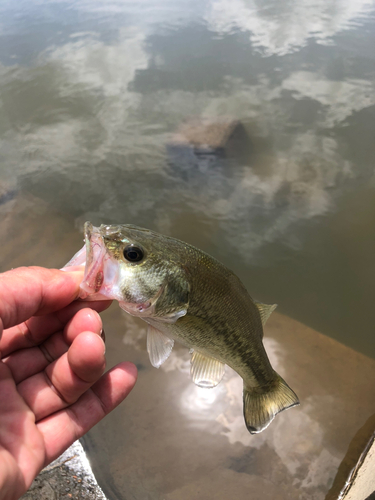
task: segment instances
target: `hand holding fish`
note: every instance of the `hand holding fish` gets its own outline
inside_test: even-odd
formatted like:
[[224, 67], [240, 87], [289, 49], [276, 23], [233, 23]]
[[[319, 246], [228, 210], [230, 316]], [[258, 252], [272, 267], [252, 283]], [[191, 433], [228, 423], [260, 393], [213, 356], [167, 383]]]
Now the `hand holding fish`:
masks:
[[136, 367], [130, 363], [122, 363], [103, 375], [105, 367], [105, 346], [101, 338], [102, 324], [98, 313], [109, 306], [109, 301], [94, 302], [76, 301], [84, 270], [78, 269], [67, 272], [37, 268], [21, 268], [0, 274], [0, 500], [18, 499], [29, 487], [32, 481], [42, 468], [56, 458], [77, 439], [85, 433], [123, 400], [134, 386], [136, 379]]

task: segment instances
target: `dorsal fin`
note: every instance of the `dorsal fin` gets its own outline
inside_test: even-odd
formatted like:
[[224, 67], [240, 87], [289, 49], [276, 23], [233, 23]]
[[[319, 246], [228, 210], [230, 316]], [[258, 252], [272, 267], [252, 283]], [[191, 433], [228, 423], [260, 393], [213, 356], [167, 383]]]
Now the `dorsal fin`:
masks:
[[254, 301], [259, 311], [263, 327], [265, 325], [272, 312], [276, 309], [277, 305], [278, 304], [269, 305]]
[[225, 364], [214, 358], [193, 350], [191, 358], [191, 369], [190, 371], [193, 382], [200, 387], [205, 388], [212, 388], [219, 384], [223, 377], [225, 372]]

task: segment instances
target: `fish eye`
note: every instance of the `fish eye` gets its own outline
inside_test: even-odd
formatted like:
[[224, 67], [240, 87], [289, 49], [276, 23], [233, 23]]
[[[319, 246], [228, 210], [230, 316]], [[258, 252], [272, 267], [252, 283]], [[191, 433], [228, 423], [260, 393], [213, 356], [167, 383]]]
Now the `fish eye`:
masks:
[[127, 246], [126, 246], [123, 252], [124, 257], [127, 261], [132, 262], [139, 262], [143, 259], [144, 255], [143, 250], [137, 246], [129, 245]]

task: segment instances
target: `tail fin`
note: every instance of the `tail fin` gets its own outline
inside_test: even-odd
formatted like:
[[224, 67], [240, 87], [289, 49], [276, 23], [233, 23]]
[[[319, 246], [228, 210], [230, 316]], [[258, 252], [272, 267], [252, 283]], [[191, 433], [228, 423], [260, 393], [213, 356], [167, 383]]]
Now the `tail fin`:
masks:
[[275, 371], [275, 381], [271, 388], [262, 393], [259, 391], [259, 387], [251, 389], [244, 387], [243, 395], [244, 411], [244, 417], [247, 428], [251, 434], [260, 433], [268, 426], [279, 412], [300, 404], [297, 396], [281, 377]]

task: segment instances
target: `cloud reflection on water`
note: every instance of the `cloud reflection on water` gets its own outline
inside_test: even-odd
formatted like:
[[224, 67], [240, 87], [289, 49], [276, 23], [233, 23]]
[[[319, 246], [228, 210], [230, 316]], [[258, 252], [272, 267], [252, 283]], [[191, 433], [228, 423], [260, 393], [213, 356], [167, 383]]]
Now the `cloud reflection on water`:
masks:
[[[140, 93], [129, 88], [137, 75], [151, 68], [144, 33], [138, 29], [119, 31], [119, 41], [108, 45], [102, 41], [84, 38], [48, 50], [38, 61], [46, 74], [60, 74], [60, 78], [51, 79], [51, 92], [62, 106], [54, 111], [56, 120], [32, 125], [28, 131], [8, 130], [6, 141], [14, 145], [21, 143], [24, 157], [19, 166], [19, 176], [28, 171], [66, 172], [72, 182], [71, 172], [78, 162], [92, 165], [101, 181], [99, 186], [94, 176], [87, 184], [91, 193], [100, 188], [102, 201], [98, 211], [87, 213], [83, 217], [115, 217], [123, 203], [120, 193], [114, 184], [117, 171], [153, 171], [160, 176], [160, 186], [150, 192], [139, 177], [138, 185], [132, 184], [132, 195], [124, 194], [130, 204], [128, 215], [131, 219], [140, 219], [136, 208], [157, 211], [161, 199], [174, 201], [183, 196], [191, 210], [218, 219], [223, 231], [231, 237], [242, 227], [238, 248], [247, 261], [264, 244], [284, 238], [286, 245], [298, 246], [298, 234], [286, 235], [297, 221], [324, 214], [334, 206], [334, 189], [353, 178], [353, 166], [342, 155], [337, 136], [321, 136], [320, 127], [331, 127], [346, 120], [351, 114], [374, 104], [372, 84], [364, 79], [334, 82], [312, 71], [292, 72], [278, 84], [263, 75], [258, 75], [259, 82], [251, 85], [238, 78], [227, 76], [222, 90], [194, 92], [171, 90]], [[222, 116], [235, 117], [243, 122], [256, 146], [262, 143], [266, 145], [250, 163], [237, 166], [236, 177], [228, 183], [226, 169], [211, 170], [211, 186], [202, 187], [199, 171], [197, 177], [198, 190], [193, 190], [178, 178], [169, 177], [164, 145], [179, 122], [193, 114], [214, 121]], [[298, 107], [298, 102], [308, 99], [319, 110], [315, 122], [295, 128], [287, 106]], [[38, 72], [25, 68], [16, 68], [15, 80], [39, 80]], [[74, 110], [89, 105], [91, 110], [87, 115], [77, 115]], [[260, 213], [269, 215], [258, 230], [256, 219]], [[87, 171], [78, 169], [76, 182], [81, 182]], [[40, 103], [36, 103], [36, 111], [46, 116]], [[282, 99], [284, 91], [290, 92], [289, 103]], [[79, 205], [79, 200], [73, 198], [72, 205]], [[104, 162], [105, 170], [98, 166]]]
[[248, 32], [251, 42], [268, 56], [275, 54], [281, 56], [297, 51], [306, 45], [311, 38], [322, 44], [332, 44], [331, 38], [342, 30], [351, 29], [357, 26], [357, 18], [363, 19], [373, 11], [374, 5], [373, 0], [342, 0], [338, 2], [334, 0], [307, 0], [280, 2], [276, 0], [269, 0], [261, 2], [254, 0], [212, 0], [206, 18], [210, 29], [223, 35], [239, 30]]

